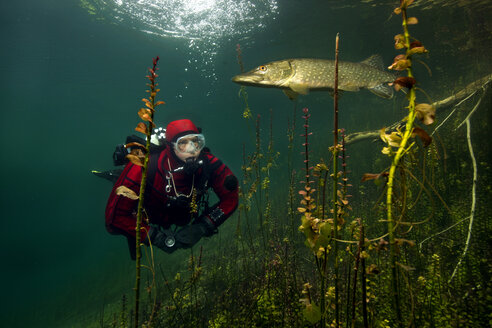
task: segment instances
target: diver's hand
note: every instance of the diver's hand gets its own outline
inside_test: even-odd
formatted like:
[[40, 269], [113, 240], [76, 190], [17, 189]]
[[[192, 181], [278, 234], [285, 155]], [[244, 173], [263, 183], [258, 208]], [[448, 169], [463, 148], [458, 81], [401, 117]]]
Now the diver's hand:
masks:
[[177, 232], [176, 236], [176, 240], [183, 245], [183, 248], [188, 248], [194, 245], [195, 244], [205, 235], [205, 231], [204, 227], [200, 224], [195, 224], [193, 225], [189, 225], [182, 228]]
[[147, 243], [150, 239], [150, 244], [155, 246], [168, 253], [172, 253], [179, 248], [183, 248], [183, 245], [177, 240], [175, 235], [169, 230], [160, 230], [151, 226], [148, 233], [147, 238]]
[[188, 248], [192, 246], [198, 242], [203, 236], [209, 236], [213, 235], [217, 231], [215, 227], [206, 217], [201, 217], [203, 218], [198, 218], [196, 222], [191, 225], [186, 226], [182, 228], [177, 232], [176, 237], [176, 241], [183, 245], [182, 248]]

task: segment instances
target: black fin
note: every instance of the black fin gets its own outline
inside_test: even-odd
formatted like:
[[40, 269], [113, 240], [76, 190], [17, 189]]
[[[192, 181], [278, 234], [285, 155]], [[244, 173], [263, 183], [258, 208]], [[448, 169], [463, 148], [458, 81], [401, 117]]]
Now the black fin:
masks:
[[92, 170], [92, 172], [95, 176], [106, 179], [107, 180], [113, 182], [111, 183], [116, 183], [123, 170], [124, 169], [116, 169], [112, 170], [106, 171], [103, 172], [95, 170]]

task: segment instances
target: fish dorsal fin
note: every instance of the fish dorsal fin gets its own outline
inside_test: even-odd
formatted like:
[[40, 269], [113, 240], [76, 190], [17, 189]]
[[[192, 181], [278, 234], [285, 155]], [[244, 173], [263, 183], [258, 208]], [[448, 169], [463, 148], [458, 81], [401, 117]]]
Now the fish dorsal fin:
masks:
[[290, 100], [295, 101], [297, 98], [299, 94], [291, 90], [284, 89], [283, 91], [284, 93]]
[[300, 94], [305, 95], [309, 93], [309, 88], [307, 84], [303, 83], [290, 83], [289, 86], [294, 92]]
[[377, 54], [375, 54], [364, 60], [360, 63], [379, 69], [383, 69], [384, 67], [383, 61], [381, 56]]

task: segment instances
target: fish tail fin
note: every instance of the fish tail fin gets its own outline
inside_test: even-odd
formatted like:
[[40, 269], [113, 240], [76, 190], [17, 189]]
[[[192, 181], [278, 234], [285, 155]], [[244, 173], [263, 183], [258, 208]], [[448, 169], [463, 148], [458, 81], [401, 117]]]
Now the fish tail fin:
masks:
[[383, 98], [390, 99], [393, 97], [393, 88], [386, 83], [382, 83], [384, 84], [381, 84], [371, 88], [369, 88], [370, 91], [378, 96]]

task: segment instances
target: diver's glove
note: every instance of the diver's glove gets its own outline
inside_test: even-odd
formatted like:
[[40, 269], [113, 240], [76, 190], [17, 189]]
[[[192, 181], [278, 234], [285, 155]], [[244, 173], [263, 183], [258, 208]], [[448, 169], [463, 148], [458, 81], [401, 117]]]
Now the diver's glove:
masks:
[[162, 229], [156, 228], [151, 226], [147, 235], [146, 239], [143, 243], [149, 243], [155, 246], [168, 253], [172, 253], [179, 248], [185, 247], [178, 241], [177, 241], [175, 233], [169, 229]]
[[208, 217], [204, 216], [200, 216], [193, 224], [182, 227], [176, 234], [176, 242], [179, 242], [183, 248], [188, 248], [192, 246], [198, 242], [203, 236], [207, 237], [217, 233], [217, 229]]

